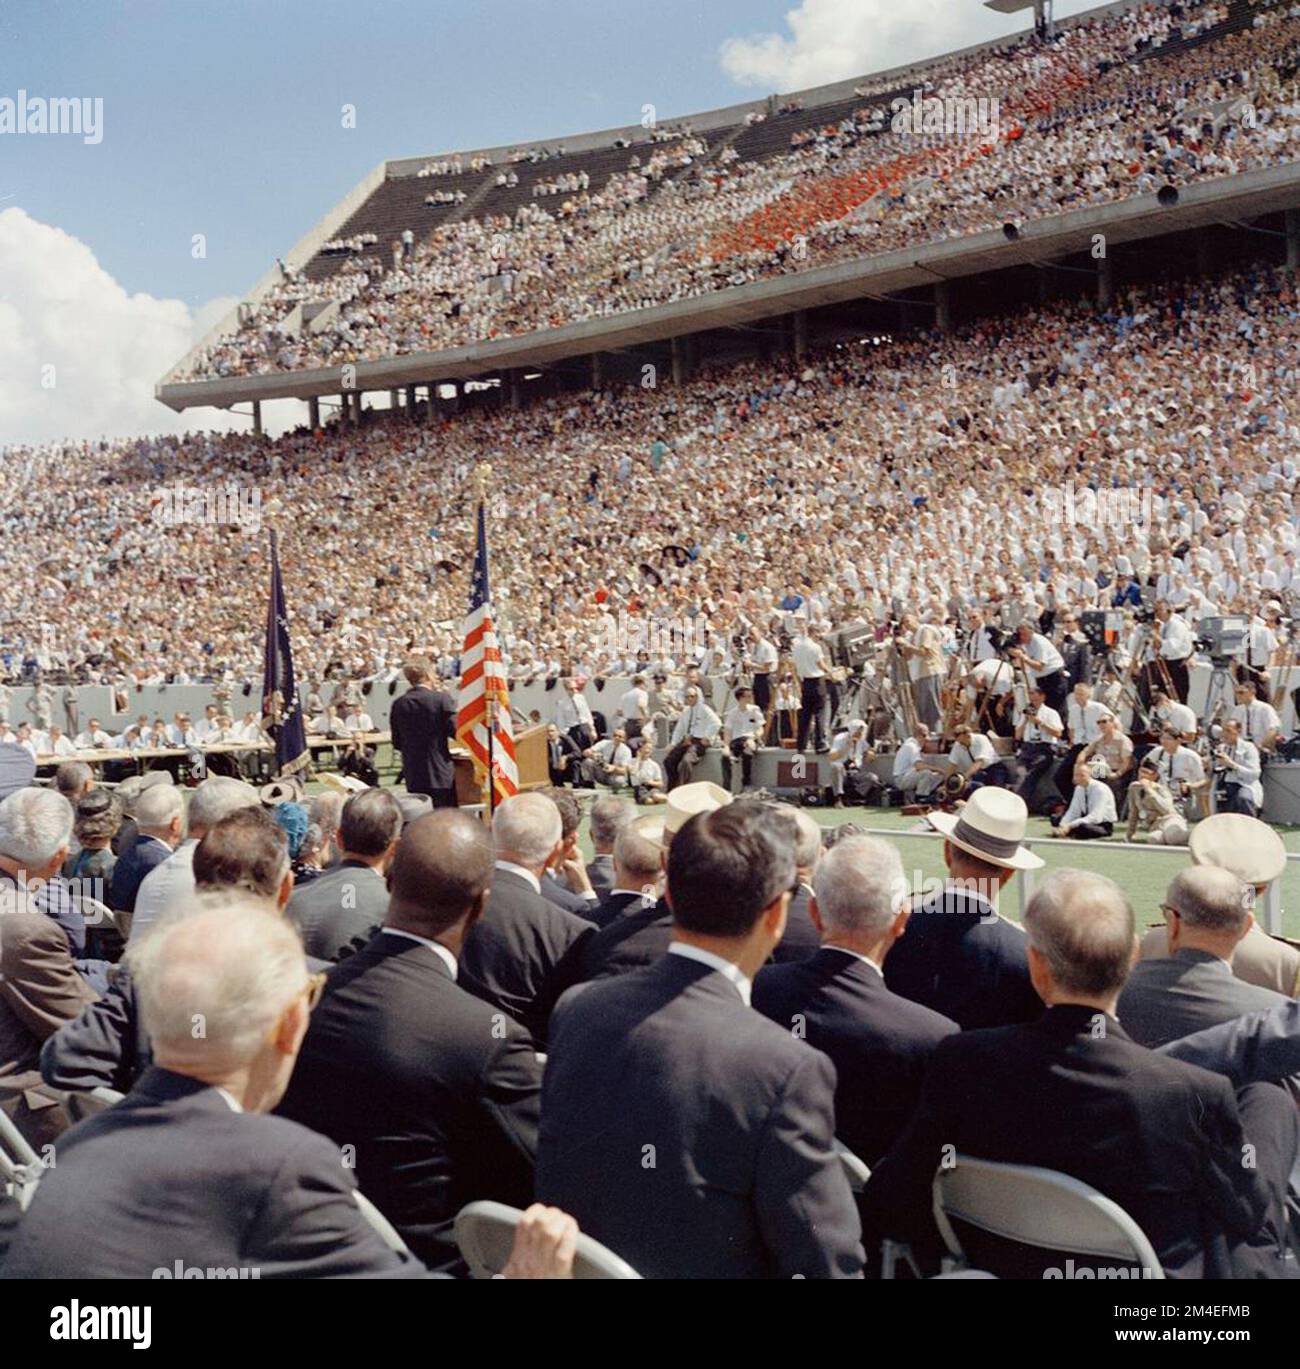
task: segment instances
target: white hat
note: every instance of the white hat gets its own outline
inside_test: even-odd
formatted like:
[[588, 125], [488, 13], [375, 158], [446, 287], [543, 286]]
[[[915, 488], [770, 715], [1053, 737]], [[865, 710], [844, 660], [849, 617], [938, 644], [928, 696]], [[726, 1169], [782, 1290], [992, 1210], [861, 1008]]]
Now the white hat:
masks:
[[977, 789], [958, 814], [950, 814], [937, 811], [927, 815], [927, 821], [959, 848], [993, 865], [1018, 870], [1042, 869], [1044, 861], [1021, 844], [1025, 835], [1028, 813], [1024, 800], [1011, 791], [995, 786], [986, 786]]
[[732, 802], [732, 794], [713, 782], [702, 781], [682, 785], [668, 793], [663, 812], [641, 816], [633, 821], [632, 830], [645, 839], [660, 845], [665, 845], [665, 837], [671, 837], [692, 817], [701, 812], [712, 812]]
[[1219, 867], [1228, 870], [1244, 882], [1255, 886], [1273, 882], [1286, 868], [1286, 848], [1280, 836], [1266, 822], [1242, 814], [1218, 813], [1204, 819], [1193, 828], [1189, 842], [1190, 855], [1194, 864]]
[[356, 777], [332, 772], [326, 772], [317, 776], [319, 782], [327, 788], [334, 792], [347, 795], [364, 791], [370, 787]]

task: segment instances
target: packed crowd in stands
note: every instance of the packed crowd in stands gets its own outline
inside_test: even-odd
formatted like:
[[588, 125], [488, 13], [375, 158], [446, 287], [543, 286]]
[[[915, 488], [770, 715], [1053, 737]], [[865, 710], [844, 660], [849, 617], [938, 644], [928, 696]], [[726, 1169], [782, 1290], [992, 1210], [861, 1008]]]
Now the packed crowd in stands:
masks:
[[[1296, 160], [1300, 112], [1298, 7], [1262, 7], [1251, 25], [1206, 43], [1184, 43], [1219, 20], [1222, 4], [1189, 10], [1153, 4], [1067, 26], [1048, 44], [1033, 39], [989, 52], [943, 59], [915, 75], [917, 96], [945, 115], [938, 129], [898, 117], [892, 102], [869, 103], [842, 120], [793, 134], [789, 150], [767, 158], [743, 158], [725, 137], [714, 150], [688, 129], [655, 129], [656, 151], [591, 191], [580, 167], [534, 183], [529, 200], [511, 216], [492, 214], [490, 197], [476, 217], [444, 223], [382, 267], [334, 288], [326, 280], [263, 300], [237, 332], [197, 352], [177, 377], [230, 376], [335, 365], [498, 338], [703, 295], [716, 290], [910, 245], [968, 234]], [[310, 333], [284, 327], [293, 302], [313, 297], [344, 300], [338, 316]], [[948, 111], [980, 100], [993, 102], [991, 116], [953, 129]], [[463, 202], [460, 190], [439, 192], [435, 202]]]
[[[513, 678], [607, 675], [643, 662], [609, 638], [609, 617], [693, 626], [726, 670], [737, 635], [769, 626], [778, 604], [797, 604], [820, 631], [863, 620], [882, 630], [905, 609], [940, 625], [977, 605], [1011, 628], [1026, 614], [1109, 607], [1119, 573], [1142, 580], [1147, 603], [1163, 597], [1194, 622], [1217, 611], [1251, 613], [1296, 587], [1297, 377], [1300, 325], [1294, 281], [1284, 270], [1260, 270], [1121, 293], [1110, 309], [1086, 300], [1058, 301], [953, 331], [856, 341], [795, 358], [718, 367], [680, 386], [615, 386], [414, 424], [393, 419], [269, 439], [210, 434], [11, 450], [9, 465], [22, 496], [0, 513], [0, 659], [11, 682], [37, 673], [112, 684], [257, 681], [261, 668], [266, 536], [231, 523], [156, 521], [160, 495], [179, 482], [260, 491], [263, 522], [277, 525], [301, 679], [395, 679], [403, 655], [416, 646], [453, 671], [472, 555], [473, 468], [490, 461], [494, 601]], [[1148, 537], [1123, 518], [1066, 519], [1051, 494], [1069, 487], [1129, 490], [1150, 512]]]

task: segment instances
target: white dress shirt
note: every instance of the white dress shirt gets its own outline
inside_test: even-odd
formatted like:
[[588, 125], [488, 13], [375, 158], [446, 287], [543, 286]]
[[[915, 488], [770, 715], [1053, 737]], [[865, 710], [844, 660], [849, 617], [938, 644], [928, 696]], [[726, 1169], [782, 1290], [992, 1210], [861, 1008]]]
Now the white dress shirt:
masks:
[[1118, 820], [1114, 796], [1111, 788], [1099, 780], [1093, 779], [1084, 787], [1074, 786], [1069, 806], [1061, 820], [1061, 830], [1080, 824], [1099, 824], [1108, 822], [1113, 824]]
[[436, 954], [447, 967], [454, 982], [458, 973], [458, 964], [456, 958], [448, 948], [432, 940], [407, 931], [388, 927], [381, 928], [383, 934], [409, 939], [425, 946]]
[[750, 979], [734, 963], [703, 949], [673, 940], [667, 949], [669, 954], [675, 954], [701, 963], [720, 973], [734, 985], [746, 1006], [750, 1006], [752, 985]]

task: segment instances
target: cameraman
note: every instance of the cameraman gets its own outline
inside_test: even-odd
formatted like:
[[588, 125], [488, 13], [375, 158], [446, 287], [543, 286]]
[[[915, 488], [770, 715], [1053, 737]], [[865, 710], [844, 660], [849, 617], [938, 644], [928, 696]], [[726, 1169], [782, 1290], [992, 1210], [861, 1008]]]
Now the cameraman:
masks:
[[[1156, 604], [1154, 621], [1159, 633], [1156, 647], [1177, 701], [1184, 704], [1188, 696], [1190, 661], [1194, 651], [1194, 640], [1192, 629], [1182, 617], [1174, 612], [1167, 602], [1162, 601]], [[1164, 679], [1157, 667], [1154, 678]], [[1154, 684], [1151, 692], [1153, 699], [1156, 692]]]
[[1039, 685], [1030, 687], [1028, 700], [1017, 719], [1015, 730], [1017, 746], [1016, 758], [1022, 772], [1017, 792], [1029, 806], [1041, 777], [1055, 765], [1065, 730], [1060, 714], [1046, 703], [1046, 694]]
[[1256, 818], [1263, 804], [1260, 755], [1257, 746], [1242, 737], [1240, 722], [1229, 717], [1222, 725], [1221, 743], [1215, 754], [1215, 774], [1221, 777], [1218, 798], [1220, 811], [1233, 812]]

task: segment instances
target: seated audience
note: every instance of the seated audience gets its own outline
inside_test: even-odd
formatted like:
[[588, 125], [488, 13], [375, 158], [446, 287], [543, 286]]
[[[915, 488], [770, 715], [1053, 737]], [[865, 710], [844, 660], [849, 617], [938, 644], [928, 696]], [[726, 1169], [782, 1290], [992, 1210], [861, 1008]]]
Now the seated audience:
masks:
[[834, 1151], [834, 1070], [827, 1057], [749, 1008], [752, 979], [779, 942], [796, 875], [789, 827], [768, 805], [750, 802], [699, 813], [674, 834], [668, 857], [667, 897], [674, 921], [669, 953], [644, 970], [570, 990], [555, 1009], [544, 1087], [537, 1167], [537, 1196], [571, 1211], [583, 1227], [646, 1276], [659, 1278], [856, 1277], [864, 1261], [854, 1200]]
[[938, 1042], [958, 1030], [956, 1023], [887, 989], [883, 972], [886, 956], [904, 933], [912, 913], [901, 858], [893, 845], [863, 834], [838, 840], [817, 867], [810, 914], [822, 937], [821, 949], [801, 963], [768, 965], [754, 979], [753, 1002], [759, 1012], [829, 1056], [836, 1068], [836, 1137], [870, 1165], [875, 1165], [898, 1137], [915, 1108], [930, 1058]]
[[[1102, 876], [1061, 869], [1043, 879], [1025, 911], [1031, 981], [1048, 1009], [1038, 1022], [958, 1033], [938, 1044], [912, 1122], [870, 1179], [864, 1197], [864, 1221], [870, 1231], [933, 1246], [932, 1185], [938, 1166], [962, 1155], [1058, 1170], [1089, 1184], [1120, 1205], [1144, 1231], [1168, 1275], [1186, 1278], [1280, 1276], [1285, 1224], [1284, 1195], [1297, 1147], [1297, 1112], [1287, 1095], [1273, 1084], [1253, 1084], [1236, 1097], [1226, 1078], [1158, 1055], [1130, 1039], [1116, 1018], [1116, 1007], [1137, 950], [1132, 910], [1118, 885]], [[1005, 1276], [1039, 1277], [1057, 1254], [981, 1241], [977, 1263]], [[1255, 1165], [1242, 1164], [1243, 1146], [1254, 1145]]]
[[394, 795], [386, 789], [370, 788], [352, 795], [343, 806], [337, 840], [341, 853], [340, 863], [294, 892], [288, 904], [289, 917], [302, 932], [306, 953], [333, 963], [364, 945], [382, 921], [389, 900], [385, 877], [393, 858], [402, 829], [402, 812]]
[[391, 868], [391, 899], [383, 925], [367, 945], [330, 972], [280, 1113], [353, 1149], [357, 1181], [419, 1257], [432, 1267], [447, 1268], [459, 1263], [450, 1223], [464, 1203], [487, 1197], [522, 1207], [531, 1199], [542, 1069], [525, 1031], [456, 984], [457, 957], [467, 933], [483, 911], [493, 873], [492, 843], [484, 826], [467, 814], [446, 810], [416, 819], [401, 839]]

